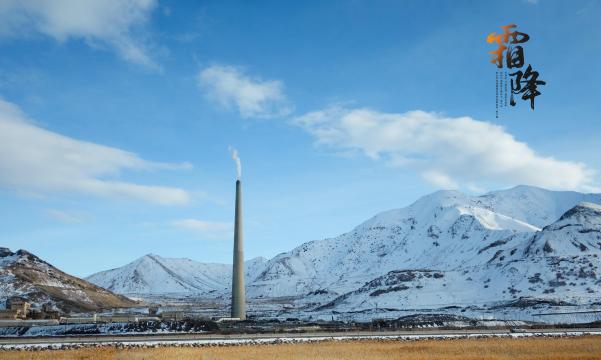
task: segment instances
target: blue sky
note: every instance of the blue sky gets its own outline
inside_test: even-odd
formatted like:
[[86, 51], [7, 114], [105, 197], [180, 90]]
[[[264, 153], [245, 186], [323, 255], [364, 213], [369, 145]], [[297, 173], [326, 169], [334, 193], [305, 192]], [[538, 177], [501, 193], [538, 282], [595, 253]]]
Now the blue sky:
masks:
[[[236, 147], [241, 157], [245, 207], [246, 257], [273, 256], [306, 241], [339, 235], [380, 211], [404, 206], [425, 194], [445, 187], [478, 193], [525, 183], [549, 188], [596, 192], [600, 187], [601, 151], [598, 101], [601, 97], [601, 29], [598, 24], [600, 1], [305, 1], [301, 2], [167, 1], [59, 1], [47, 2], [0, 0], [0, 244], [15, 249], [24, 247], [66, 271], [81, 276], [122, 265], [147, 253], [205, 261], [231, 262], [235, 166], [227, 147]], [[488, 53], [495, 47], [485, 42], [486, 35], [512, 22], [531, 36], [524, 55], [546, 82], [532, 112], [523, 100], [495, 119], [495, 69]]]

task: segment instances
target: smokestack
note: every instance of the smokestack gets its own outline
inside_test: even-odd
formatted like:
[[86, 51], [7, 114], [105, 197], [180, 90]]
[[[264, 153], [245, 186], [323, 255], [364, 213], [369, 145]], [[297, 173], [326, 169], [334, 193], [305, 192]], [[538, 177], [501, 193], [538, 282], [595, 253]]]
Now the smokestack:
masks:
[[246, 319], [245, 293], [244, 276], [244, 265], [243, 242], [242, 212], [241, 183], [239, 177], [236, 183], [235, 217], [234, 234], [233, 274], [232, 283], [232, 296], [231, 317], [234, 318]]

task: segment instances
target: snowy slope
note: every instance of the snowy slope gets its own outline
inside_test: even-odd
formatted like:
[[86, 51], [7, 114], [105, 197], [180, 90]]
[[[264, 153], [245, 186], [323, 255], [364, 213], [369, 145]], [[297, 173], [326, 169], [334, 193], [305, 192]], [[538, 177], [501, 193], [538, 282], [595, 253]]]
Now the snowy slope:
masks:
[[[121, 294], [140, 295], [156, 294], [169, 295], [179, 295], [192, 294], [209, 297], [221, 295], [230, 289], [231, 281], [232, 265], [213, 263], [203, 263], [184, 258], [165, 258], [152, 254], [148, 254], [122, 267], [94, 274], [85, 279], [97, 285]], [[265, 262], [265, 258], [255, 258], [246, 262], [248, 282], [255, 272], [260, 271], [261, 267]]]
[[555, 221], [569, 209], [582, 202], [601, 203], [601, 194], [585, 194], [572, 191], [554, 191], [528, 186], [518, 186], [511, 189], [492, 192], [479, 198], [485, 206], [495, 209], [496, 212], [504, 214], [541, 228]]
[[15, 296], [20, 296], [26, 298], [32, 303], [34, 308], [39, 308], [42, 304], [50, 303], [65, 312], [78, 311], [93, 311], [104, 309], [135, 306], [135, 302], [63, 272], [32, 254], [24, 250], [13, 252], [6, 248], [0, 248], [0, 304], [4, 305], [7, 298]]
[[335, 238], [305, 243], [289, 252], [281, 254], [269, 261], [263, 273], [250, 285], [248, 291], [251, 297], [299, 296], [322, 289], [332, 293], [343, 294], [357, 289], [366, 283], [391, 271], [410, 269], [458, 270], [487, 263], [496, 244], [502, 243], [508, 246], [525, 241], [532, 234], [560, 217], [563, 213], [581, 201], [601, 202], [601, 195], [570, 192], [555, 192], [532, 187], [520, 186], [512, 189], [490, 193], [483, 196], [471, 197], [455, 191], [440, 191], [424, 197], [406, 208], [387, 211], [379, 214], [358, 226], [350, 232]]
[[599, 271], [601, 264], [601, 205], [582, 203], [567, 211], [558, 221], [547, 226], [541, 231], [526, 237], [510, 237], [482, 251], [489, 259], [481, 264], [448, 271], [421, 269], [392, 271], [368, 282], [356, 290], [346, 293], [319, 307], [318, 310], [334, 309], [338, 311], [360, 311], [377, 307], [392, 309], [418, 309], [491, 304], [503, 302], [521, 301], [525, 298], [531, 301], [584, 305], [597, 303], [601, 297], [601, 283]]

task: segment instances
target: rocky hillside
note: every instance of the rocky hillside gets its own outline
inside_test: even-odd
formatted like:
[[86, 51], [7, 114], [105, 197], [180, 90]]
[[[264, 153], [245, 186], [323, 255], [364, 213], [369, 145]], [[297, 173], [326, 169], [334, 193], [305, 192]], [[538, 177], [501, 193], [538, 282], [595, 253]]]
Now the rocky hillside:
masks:
[[63, 272], [32, 254], [24, 250], [13, 252], [6, 248], [0, 248], [0, 306], [4, 306], [6, 299], [13, 296], [21, 296], [28, 299], [34, 306], [39, 308], [44, 303], [52, 303], [58, 309], [66, 313], [73, 312], [95, 311], [104, 309], [136, 306], [137, 303], [121, 295], [117, 295], [93, 284]]

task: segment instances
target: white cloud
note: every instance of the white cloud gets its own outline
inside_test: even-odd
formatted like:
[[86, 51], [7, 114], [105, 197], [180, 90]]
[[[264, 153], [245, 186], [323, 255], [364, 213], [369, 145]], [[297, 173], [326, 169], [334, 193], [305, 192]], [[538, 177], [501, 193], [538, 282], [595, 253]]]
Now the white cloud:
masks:
[[171, 222], [172, 226], [177, 228], [194, 231], [207, 239], [218, 240], [223, 240], [233, 238], [233, 224], [225, 222], [216, 222], [193, 219], [181, 219], [179, 220], [175, 220]]
[[159, 204], [183, 204], [189, 201], [189, 194], [181, 189], [169, 187], [142, 185], [118, 180], [117, 176], [124, 170], [152, 170], [190, 168], [190, 164], [157, 163], [145, 160], [135, 154], [120, 149], [74, 139], [39, 127], [28, 120], [16, 106], [0, 99], [0, 186], [23, 192], [76, 192], [111, 197], [126, 197]]
[[236, 67], [215, 65], [204, 69], [198, 74], [198, 84], [200, 88], [204, 90], [207, 98], [217, 103], [227, 109], [231, 109], [236, 108], [240, 115], [246, 118], [253, 117], [262, 118], [280, 116], [285, 116], [291, 112], [291, 108], [287, 101], [283, 91], [283, 86], [282, 82], [275, 80], [264, 80], [247, 76], [243, 71]]
[[117, 52], [125, 60], [158, 70], [159, 66], [151, 59], [141, 37], [135, 35], [136, 31], [146, 23], [157, 3], [155, 0], [3, 0], [0, 3], [0, 36], [19, 38], [37, 33], [48, 36], [60, 42], [73, 38], [82, 39], [94, 46], [102, 45], [107, 46]]
[[341, 151], [359, 151], [374, 159], [383, 159], [393, 166], [408, 167], [417, 171], [428, 181], [440, 187], [451, 188], [462, 186], [478, 188], [480, 184], [524, 184], [556, 189], [569, 189], [587, 191], [599, 191], [595, 184], [593, 170], [581, 163], [557, 160], [551, 157], [538, 155], [526, 143], [518, 141], [501, 126], [467, 117], [450, 118], [434, 113], [415, 111], [400, 114], [379, 112], [368, 109], [347, 109], [335, 106], [319, 111], [311, 112], [296, 118], [293, 122], [315, 137], [317, 144]]

